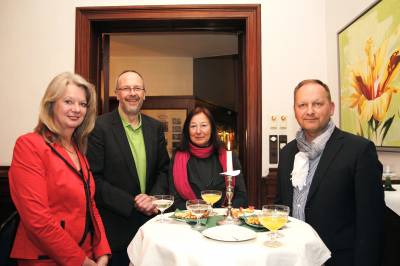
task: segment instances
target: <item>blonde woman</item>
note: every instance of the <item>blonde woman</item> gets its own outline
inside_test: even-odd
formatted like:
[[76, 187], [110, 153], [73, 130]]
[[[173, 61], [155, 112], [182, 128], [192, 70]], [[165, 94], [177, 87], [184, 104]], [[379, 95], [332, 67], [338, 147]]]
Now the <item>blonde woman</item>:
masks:
[[93, 198], [95, 191], [94, 181], [87, 161], [84, 155], [87, 144], [87, 137], [94, 126], [96, 111], [96, 97], [94, 87], [79, 75], [66, 72], [56, 76], [50, 83], [42, 99], [40, 107], [39, 121], [34, 131], [19, 137], [15, 144], [12, 162], [9, 173], [11, 195], [21, 219], [10, 257], [17, 259], [18, 265], [107, 265], [110, 249], [105, 234], [104, 228]]

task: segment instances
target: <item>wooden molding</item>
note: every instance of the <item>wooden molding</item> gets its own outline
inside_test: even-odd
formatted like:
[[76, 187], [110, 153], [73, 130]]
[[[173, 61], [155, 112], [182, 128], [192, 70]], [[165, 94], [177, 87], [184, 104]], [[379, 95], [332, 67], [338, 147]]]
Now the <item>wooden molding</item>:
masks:
[[15, 209], [13, 202], [12, 203], [9, 187], [9, 183], [8, 176], [9, 166], [0, 166], [0, 204], [1, 208], [0, 217], [0, 225], [13, 211], [14, 213]]
[[270, 168], [267, 176], [263, 176], [261, 180], [261, 188], [259, 200], [260, 204], [259, 208], [260, 207], [265, 204], [271, 204], [275, 202], [277, 194], [277, 168]]
[[238, 112], [239, 118], [239, 143], [240, 157], [247, 182], [249, 201], [251, 205], [258, 205], [261, 179], [261, 94], [261, 4], [256, 4], [247, 5], [184, 5], [150, 6], [94, 7], [81, 7], [76, 9], [76, 32], [75, 71], [99, 87], [100, 82], [99, 51], [99, 44], [103, 33], [128, 32], [149, 32], [153, 31], [176, 32], [191, 31], [237, 32], [241, 43], [243, 74], [239, 78], [243, 85], [240, 97], [241, 101], [241, 108]]
[[[8, 180], [8, 174], [9, 166], [0, 166], [0, 198], [8, 197], [10, 196]], [[1, 204], [0, 202], [0, 206], [2, 206]]]
[[0, 166], [0, 178], [8, 178], [8, 174], [9, 166]]

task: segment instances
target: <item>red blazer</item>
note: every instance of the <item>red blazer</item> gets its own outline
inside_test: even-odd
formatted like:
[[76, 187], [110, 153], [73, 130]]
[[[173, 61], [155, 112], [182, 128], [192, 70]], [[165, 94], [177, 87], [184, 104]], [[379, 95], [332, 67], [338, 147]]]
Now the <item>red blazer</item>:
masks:
[[[26, 259], [38, 259], [44, 256], [53, 260], [59, 265], [82, 265], [84, 259], [87, 254], [78, 244], [84, 233], [86, 217], [86, 200], [84, 187], [81, 177], [76, 173], [47, 145], [42, 137], [35, 133], [29, 133], [18, 138], [14, 149], [13, 158], [9, 172], [9, 178], [11, 195], [21, 219], [16, 236], [11, 254], [11, 258]], [[93, 251], [95, 258], [105, 254], [111, 254], [109, 246], [101, 219], [94, 201], [95, 187], [93, 177], [90, 172], [86, 158], [78, 152], [84, 178], [90, 185], [90, 211], [94, 228]], [[51, 144], [60, 155], [73, 165], [72, 161], [64, 149], [59, 144]]]

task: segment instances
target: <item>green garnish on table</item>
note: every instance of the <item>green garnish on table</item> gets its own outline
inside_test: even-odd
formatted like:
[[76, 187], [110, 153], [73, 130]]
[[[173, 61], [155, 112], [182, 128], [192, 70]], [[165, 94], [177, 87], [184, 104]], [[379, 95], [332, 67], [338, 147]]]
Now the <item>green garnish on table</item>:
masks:
[[[225, 218], [225, 216], [223, 215], [216, 215], [214, 216], [210, 216], [207, 218], [202, 218], [200, 219], [200, 223], [205, 226], [205, 229], [217, 226], [217, 223]], [[176, 220], [183, 221], [187, 223], [192, 224], [196, 222], [196, 219], [189, 219], [179, 218], [175, 216], [175, 213], [184, 212], [186, 212], [186, 210], [181, 210], [177, 209], [173, 215], [170, 217]], [[258, 228], [247, 225], [242, 219], [240, 219], [242, 223], [239, 225], [248, 228], [256, 232], [264, 232], [268, 230], [264, 228]]]

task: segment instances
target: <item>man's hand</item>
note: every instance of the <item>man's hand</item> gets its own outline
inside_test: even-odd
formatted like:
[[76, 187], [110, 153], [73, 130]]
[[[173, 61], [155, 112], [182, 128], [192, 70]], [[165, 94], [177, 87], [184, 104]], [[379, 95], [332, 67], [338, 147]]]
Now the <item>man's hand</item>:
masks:
[[156, 207], [152, 202], [154, 198], [146, 194], [138, 194], [134, 199], [134, 201], [136, 209], [145, 214], [150, 216], [151, 215], [159, 213]]

